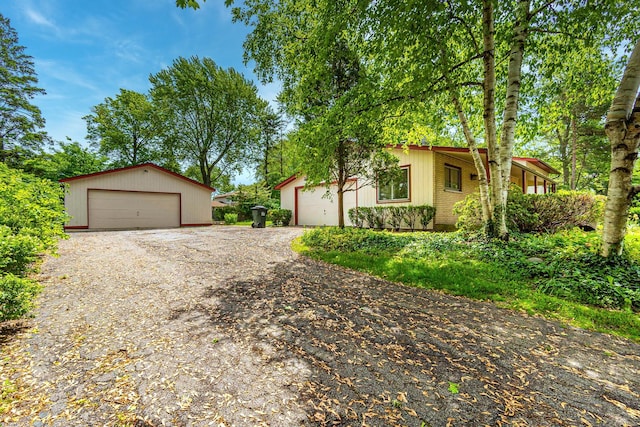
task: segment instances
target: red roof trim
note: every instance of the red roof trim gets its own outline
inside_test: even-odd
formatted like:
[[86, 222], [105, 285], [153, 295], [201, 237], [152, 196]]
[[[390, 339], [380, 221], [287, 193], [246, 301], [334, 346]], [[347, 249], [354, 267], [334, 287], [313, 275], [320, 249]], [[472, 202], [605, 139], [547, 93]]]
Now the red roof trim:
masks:
[[107, 174], [120, 172], [130, 170], [147, 167], [153, 168], [157, 170], [168, 174], [192, 184], [196, 185], [211, 191], [215, 191], [215, 189], [199, 182], [164, 168], [149, 162], [147, 163], [109, 170], [82, 175], [66, 178], [59, 180], [59, 182], [66, 182], [89, 178]]
[[297, 178], [297, 174], [293, 174], [293, 175], [283, 181], [275, 186], [274, 189], [275, 190], [280, 190], [285, 186], [287, 185], [293, 181]]

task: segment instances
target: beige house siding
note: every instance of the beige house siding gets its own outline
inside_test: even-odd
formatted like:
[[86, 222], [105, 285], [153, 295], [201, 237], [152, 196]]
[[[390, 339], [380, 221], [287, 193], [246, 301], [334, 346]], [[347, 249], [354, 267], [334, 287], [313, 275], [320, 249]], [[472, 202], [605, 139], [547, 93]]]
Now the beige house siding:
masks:
[[[436, 212], [435, 223], [439, 225], [455, 225], [457, 221], [457, 216], [453, 214], [453, 206], [459, 201], [463, 200], [466, 196], [475, 192], [478, 190], [478, 182], [477, 178], [471, 179], [472, 174], [477, 176], [477, 172], [473, 163], [447, 154], [439, 153], [434, 153], [436, 158], [436, 165], [433, 169], [435, 185], [435, 202], [433, 206], [436, 208]], [[461, 169], [461, 191], [445, 189], [445, 165], [450, 165]]]
[[180, 202], [180, 226], [211, 224], [211, 211], [210, 207], [211, 189], [188, 181], [156, 167], [155, 166], [143, 166], [108, 172], [63, 180], [68, 187], [65, 196], [65, 207], [71, 218], [67, 224], [67, 228], [85, 228], [89, 226], [88, 219], [88, 190], [108, 190], [150, 193], [179, 194]]
[[392, 152], [399, 160], [399, 166], [409, 166], [410, 194], [410, 200], [398, 202], [377, 201], [377, 187], [373, 185], [364, 186], [358, 190], [358, 206], [393, 206], [433, 204], [433, 167], [434, 152], [424, 150], [415, 150], [405, 151], [401, 149], [393, 149]]

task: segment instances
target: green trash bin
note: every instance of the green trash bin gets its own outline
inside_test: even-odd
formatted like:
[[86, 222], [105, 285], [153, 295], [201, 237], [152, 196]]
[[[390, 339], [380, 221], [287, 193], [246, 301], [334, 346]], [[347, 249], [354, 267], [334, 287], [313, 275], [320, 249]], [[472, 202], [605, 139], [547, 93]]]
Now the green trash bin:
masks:
[[251, 227], [253, 228], [265, 228], [266, 224], [267, 207], [262, 206], [255, 206], [251, 208], [253, 221]]

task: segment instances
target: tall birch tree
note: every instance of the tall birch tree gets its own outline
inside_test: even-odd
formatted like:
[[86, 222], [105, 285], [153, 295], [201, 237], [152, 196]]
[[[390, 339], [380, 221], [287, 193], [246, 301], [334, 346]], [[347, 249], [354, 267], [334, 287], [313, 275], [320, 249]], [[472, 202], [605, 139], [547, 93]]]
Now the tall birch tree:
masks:
[[638, 155], [638, 147], [640, 139], [640, 39], [636, 44], [630, 56], [621, 81], [611, 106], [607, 114], [605, 130], [611, 144], [611, 165], [604, 221], [602, 255], [606, 257], [622, 254], [628, 214], [631, 201], [636, 194], [640, 193], [640, 186], [631, 184], [634, 168]]

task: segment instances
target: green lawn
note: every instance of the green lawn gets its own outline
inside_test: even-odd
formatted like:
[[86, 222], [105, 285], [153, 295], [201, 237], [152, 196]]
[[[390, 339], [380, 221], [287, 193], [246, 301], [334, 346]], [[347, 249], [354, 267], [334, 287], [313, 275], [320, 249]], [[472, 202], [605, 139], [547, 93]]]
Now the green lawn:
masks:
[[552, 318], [575, 326], [622, 336], [640, 342], [640, 227], [631, 227], [625, 243], [627, 248], [625, 257], [606, 260], [597, 255], [600, 237], [598, 233], [575, 230], [549, 235], [515, 235], [508, 244], [500, 241], [489, 242], [457, 233], [396, 233], [354, 229], [321, 228], [309, 230], [299, 239], [294, 242], [294, 249], [311, 257], [365, 272], [408, 285], [439, 290], [480, 300], [491, 300], [502, 306]]

